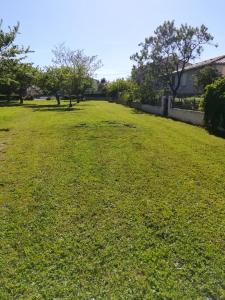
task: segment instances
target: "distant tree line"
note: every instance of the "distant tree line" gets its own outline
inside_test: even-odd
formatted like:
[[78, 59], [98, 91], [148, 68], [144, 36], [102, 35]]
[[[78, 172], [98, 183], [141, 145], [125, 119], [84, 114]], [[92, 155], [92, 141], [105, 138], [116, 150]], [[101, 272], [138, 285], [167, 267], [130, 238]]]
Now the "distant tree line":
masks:
[[[183, 24], [179, 27], [175, 26], [175, 21], [165, 21], [163, 24], [157, 27], [152, 36], [146, 38], [144, 42], [140, 43], [141, 50], [130, 57], [134, 63], [129, 81], [130, 80], [137, 84], [139, 89], [139, 98], [141, 102], [145, 102], [162, 94], [172, 95], [175, 98], [179, 89], [185, 68], [191, 62], [200, 57], [205, 45], [212, 44], [213, 36], [208, 32], [208, 28], [204, 25], [197, 27], [190, 26], [186, 24]], [[220, 75], [213, 69], [209, 69], [209, 68], [200, 72], [197, 75], [195, 79], [195, 85], [198, 90], [204, 89], [205, 83], [209, 84]]]
[[31, 63], [26, 62], [26, 59], [29, 53], [34, 52], [28, 47], [20, 46], [15, 43], [16, 38], [19, 32], [19, 23], [12, 27], [8, 27], [8, 31], [4, 31], [3, 26], [2, 20], [0, 23], [0, 94], [10, 100], [10, 97], [15, 96], [19, 98], [21, 105], [25, 99], [31, 99], [31, 98], [42, 94], [56, 97], [57, 103], [60, 106], [60, 98], [65, 97], [69, 99], [69, 106], [72, 106], [72, 100], [75, 99], [78, 101], [83, 97], [86, 90], [88, 89], [92, 89], [95, 84], [95, 90], [99, 90], [103, 89], [104, 79], [100, 82], [94, 80], [95, 73], [102, 65], [101, 60], [99, 60], [97, 56], [87, 56], [83, 50], [73, 50], [66, 48], [64, 44], [59, 45], [53, 49], [52, 65], [41, 68], [35, 66]]
[[[97, 56], [87, 56], [83, 50], [67, 48], [63, 43], [52, 49], [53, 56], [51, 65], [40, 68], [35, 66], [31, 63], [26, 62], [26, 58], [32, 51], [30, 47], [18, 46], [15, 41], [19, 31], [19, 23], [5, 31], [2, 26], [4, 22], [0, 21], [0, 98], [6, 98], [17, 97], [23, 105], [24, 99], [31, 99], [36, 96], [41, 95], [54, 96], [59, 106], [61, 98], [68, 99], [70, 108], [74, 99], [78, 102], [85, 97], [85, 94], [102, 94], [113, 100], [118, 98], [125, 103], [129, 103], [133, 101], [140, 101], [144, 103], [161, 95], [170, 95], [175, 98], [178, 92], [185, 69], [190, 63], [201, 56], [205, 45], [211, 45], [214, 38], [208, 31], [207, 26], [194, 27], [182, 23], [178, 28], [173, 21], [166, 21], [161, 25], [157, 27], [152, 36], [146, 38], [144, 42], [140, 43], [141, 50], [130, 57], [134, 64], [129, 79], [119, 79], [109, 82], [104, 78], [99, 81], [95, 79], [95, 72], [103, 65]], [[208, 127], [217, 128], [219, 124], [225, 128], [225, 115], [224, 111], [225, 91], [224, 80], [216, 69], [212, 67], [205, 67], [196, 72], [194, 79], [194, 85], [197, 94], [204, 94], [204, 99], [205, 120]]]

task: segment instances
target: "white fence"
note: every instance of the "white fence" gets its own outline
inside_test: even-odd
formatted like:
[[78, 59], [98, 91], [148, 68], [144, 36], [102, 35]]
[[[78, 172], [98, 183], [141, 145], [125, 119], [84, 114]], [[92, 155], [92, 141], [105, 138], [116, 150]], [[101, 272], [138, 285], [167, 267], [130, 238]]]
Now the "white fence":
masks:
[[203, 126], [204, 124], [204, 112], [191, 110], [182, 109], [176, 108], [172, 108], [172, 105], [171, 98], [169, 98], [168, 109], [168, 117], [178, 120], [196, 125], [200, 125]]
[[[179, 120], [184, 122], [202, 126], [204, 125], [204, 112], [198, 111], [190, 110], [175, 108], [172, 107], [172, 100], [171, 96], [167, 101], [166, 97], [162, 97], [161, 102], [161, 106], [156, 106], [145, 104], [137, 103], [133, 103], [132, 102], [131, 107], [136, 108], [142, 111], [153, 114], [158, 115], [166, 115], [171, 118], [174, 119]], [[165, 102], [168, 101], [168, 104]], [[168, 108], [165, 107], [167, 106]]]
[[142, 106], [141, 104], [141, 109], [142, 111], [158, 115], [163, 115], [163, 110], [162, 106], [155, 106], [144, 104]]
[[163, 97], [161, 100], [161, 105], [157, 106], [155, 105], [143, 104], [135, 102], [131, 103], [131, 107], [138, 109], [145, 112], [157, 115], [164, 115], [164, 110]]

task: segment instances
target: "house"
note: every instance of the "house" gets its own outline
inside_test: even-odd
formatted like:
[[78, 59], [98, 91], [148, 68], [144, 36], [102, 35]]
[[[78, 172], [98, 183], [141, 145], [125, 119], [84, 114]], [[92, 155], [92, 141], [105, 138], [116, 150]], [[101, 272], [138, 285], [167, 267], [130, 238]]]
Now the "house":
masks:
[[207, 66], [211, 66], [216, 68], [222, 76], [225, 76], [225, 55], [221, 56], [220, 56], [207, 60], [194, 64], [190, 64], [186, 66], [183, 74], [181, 79], [181, 83], [177, 93], [178, 95], [191, 96], [195, 94], [194, 85], [193, 75], [195, 75], [196, 71], [197, 71]]

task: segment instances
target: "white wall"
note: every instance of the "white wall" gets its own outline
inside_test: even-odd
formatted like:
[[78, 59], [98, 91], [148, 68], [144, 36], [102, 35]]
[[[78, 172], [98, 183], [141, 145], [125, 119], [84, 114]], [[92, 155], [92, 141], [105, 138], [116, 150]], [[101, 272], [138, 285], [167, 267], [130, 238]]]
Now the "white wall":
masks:
[[158, 115], [163, 115], [163, 107], [161, 106], [154, 106], [146, 104], [142, 104], [140, 109], [145, 112], [146, 112]]
[[189, 123], [196, 125], [204, 125], [204, 112], [198, 111], [189, 110], [174, 108], [172, 108], [171, 101], [171, 97], [169, 100], [168, 117], [170, 117], [174, 119]]
[[[172, 108], [172, 104], [171, 103], [172, 99], [173, 98], [169, 97], [168, 110], [168, 117], [171, 118], [196, 125], [204, 126], [204, 112], [198, 111], [188, 110], [184, 109]], [[146, 104], [142, 104], [137, 102], [131, 103], [131, 107], [135, 108], [148, 113], [159, 115], [163, 115], [164, 113], [164, 101], [162, 97], [162, 105], [160, 106], [154, 106]]]
[[148, 113], [159, 115], [163, 115], [163, 102], [164, 104], [163, 99], [162, 97], [161, 102], [161, 106], [155, 106], [147, 104], [143, 104], [136, 102], [131, 103], [131, 107], [135, 108]]

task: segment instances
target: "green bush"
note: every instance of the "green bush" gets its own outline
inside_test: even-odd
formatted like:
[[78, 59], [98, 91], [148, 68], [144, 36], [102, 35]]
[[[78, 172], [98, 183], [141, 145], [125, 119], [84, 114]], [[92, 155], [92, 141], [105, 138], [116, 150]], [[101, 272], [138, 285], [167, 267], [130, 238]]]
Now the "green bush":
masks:
[[126, 103], [128, 102], [130, 97], [129, 92], [125, 91], [119, 94], [119, 98], [124, 104], [128, 104]]
[[111, 98], [116, 99], [122, 100], [123, 103], [126, 104], [140, 99], [140, 92], [139, 87], [136, 83], [131, 80], [130, 80], [119, 79], [112, 82], [108, 83], [107, 88], [107, 93]]
[[200, 111], [204, 111], [204, 98], [198, 98], [200, 99], [198, 105]]
[[206, 89], [204, 101], [205, 118], [205, 122], [209, 129], [216, 130], [219, 128], [221, 128], [225, 129], [225, 78], [222, 78], [217, 80], [214, 83], [207, 86]]

